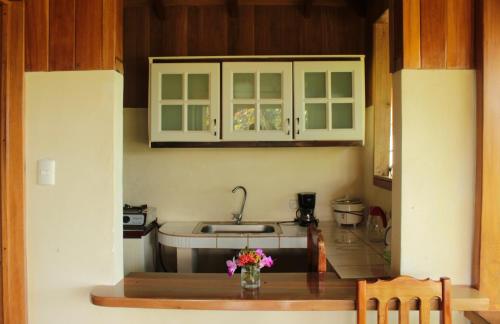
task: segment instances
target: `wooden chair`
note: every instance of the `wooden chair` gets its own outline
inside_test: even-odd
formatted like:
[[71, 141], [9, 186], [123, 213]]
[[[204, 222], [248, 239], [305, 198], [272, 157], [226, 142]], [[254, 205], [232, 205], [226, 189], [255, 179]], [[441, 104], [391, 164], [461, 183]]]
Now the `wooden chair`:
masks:
[[357, 311], [358, 324], [366, 324], [366, 312], [368, 300], [373, 299], [377, 300], [378, 324], [387, 324], [389, 305], [392, 300], [397, 299], [399, 306], [399, 324], [409, 324], [409, 318], [410, 304], [417, 298], [420, 318], [420, 324], [426, 324], [430, 323], [430, 317], [431, 301], [436, 298], [440, 299], [441, 319], [442, 324], [451, 324], [451, 315], [450, 296], [451, 284], [449, 278], [443, 278], [439, 281], [425, 280], [419, 280], [407, 276], [403, 276], [390, 280], [378, 280], [373, 283], [367, 283], [365, 279], [357, 282]]
[[311, 272], [325, 273], [327, 270], [327, 261], [325, 245], [324, 239], [320, 229], [318, 229], [316, 225], [312, 224], [308, 226], [307, 235], [307, 249], [308, 267], [308, 271]]

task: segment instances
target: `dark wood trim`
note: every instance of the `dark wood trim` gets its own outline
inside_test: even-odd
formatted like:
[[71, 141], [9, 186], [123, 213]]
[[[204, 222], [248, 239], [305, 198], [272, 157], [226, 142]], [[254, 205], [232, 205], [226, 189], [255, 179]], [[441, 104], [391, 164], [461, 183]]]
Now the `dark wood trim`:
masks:
[[476, 165], [475, 198], [474, 237], [472, 263], [472, 277], [471, 282], [474, 287], [479, 289], [480, 281], [480, 270], [481, 232], [482, 200], [482, 187], [483, 181], [482, 177], [483, 169], [483, 89], [484, 91], [483, 82], [483, 28], [482, 24], [483, 20], [482, 15], [483, 6], [482, 1], [475, 1], [475, 30], [476, 84]]
[[392, 179], [387, 177], [375, 175], [373, 177], [373, 185], [387, 190], [392, 191]]
[[[305, 0], [239, 0], [239, 4], [243, 6], [303, 6]], [[161, 0], [164, 6], [223, 6], [227, 4], [227, 0]], [[314, 6], [337, 7], [344, 7], [350, 5], [352, 0], [314, 0]], [[147, 5], [150, 0], [126, 0], [125, 5], [130, 7], [135, 6], [142, 6]], [[355, 1], [362, 3], [360, 0]]]
[[151, 142], [151, 148], [252, 148], [275, 147], [344, 147], [361, 146], [363, 145], [362, 141], [222, 141], [218, 142]]
[[169, 59], [159, 58], [155, 58], [151, 61], [154, 63], [212, 63], [235, 62], [284, 62], [307, 61], [322, 61], [326, 62], [331, 61], [360, 61], [363, 59], [360, 57], [338, 57], [333, 58], [323, 57], [260, 57], [240, 57], [237, 56], [233, 57], [228, 57], [222, 58], [210, 57], [178, 59], [176, 58]]
[[1, 24], [1, 68], [0, 123], [0, 188], [1, 247], [0, 251], [1, 265], [1, 285], [2, 293], [0, 323], [6, 323], [27, 324], [27, 318], [26, 269], [24, 203], [24, 137], [23, 94], [25, 61], [24, 42], [24, 2], [16, 1], [0, 6], [2, 12]]

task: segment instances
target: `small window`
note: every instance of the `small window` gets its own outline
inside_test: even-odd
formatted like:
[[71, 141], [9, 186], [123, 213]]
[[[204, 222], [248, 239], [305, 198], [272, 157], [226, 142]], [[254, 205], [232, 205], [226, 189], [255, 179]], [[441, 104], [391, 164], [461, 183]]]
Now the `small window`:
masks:
[[372, 86], [374, 113], [374, 161], [373, 165], [374, 179], [374, 184], [387, 189], [391, 189], [392, 185], [392, 173], [394, 157], [393, 151], [394, 147], [393, 142], [393, 122], [392, 77], [390, 72], [389, 49], [389, 34], [388, 11], [374, 24], [374, 38], [372, 70], [373, 76], [373, 82]]

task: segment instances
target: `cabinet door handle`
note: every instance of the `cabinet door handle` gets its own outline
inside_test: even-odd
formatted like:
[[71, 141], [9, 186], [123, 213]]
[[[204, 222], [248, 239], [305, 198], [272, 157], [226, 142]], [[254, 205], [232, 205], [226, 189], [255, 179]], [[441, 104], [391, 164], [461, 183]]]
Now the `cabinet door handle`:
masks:
[[290, 135], [290, 118], [285, 119], [287, 120], [287, 135]]
[[300, 119], [298, 116], [296, 119], [296, 129], [297, 127], [296, 134], [299, 135], [300, 133], [300, 129], [299, 125], [300, 123]]
[[217, 123], [217, 119], [213, 119], [214, 137], [215, 136], [217, 136], [217, 127], [216, 129]]

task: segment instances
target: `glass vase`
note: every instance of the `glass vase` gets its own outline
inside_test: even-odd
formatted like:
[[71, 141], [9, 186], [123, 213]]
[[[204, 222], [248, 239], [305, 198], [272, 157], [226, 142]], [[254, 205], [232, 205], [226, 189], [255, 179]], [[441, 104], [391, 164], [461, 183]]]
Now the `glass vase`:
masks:
[[260, 287], [260, 268], [257, 266], [247, 266], [241, 268], [241, 287], [245, 289], [256, 289]]

